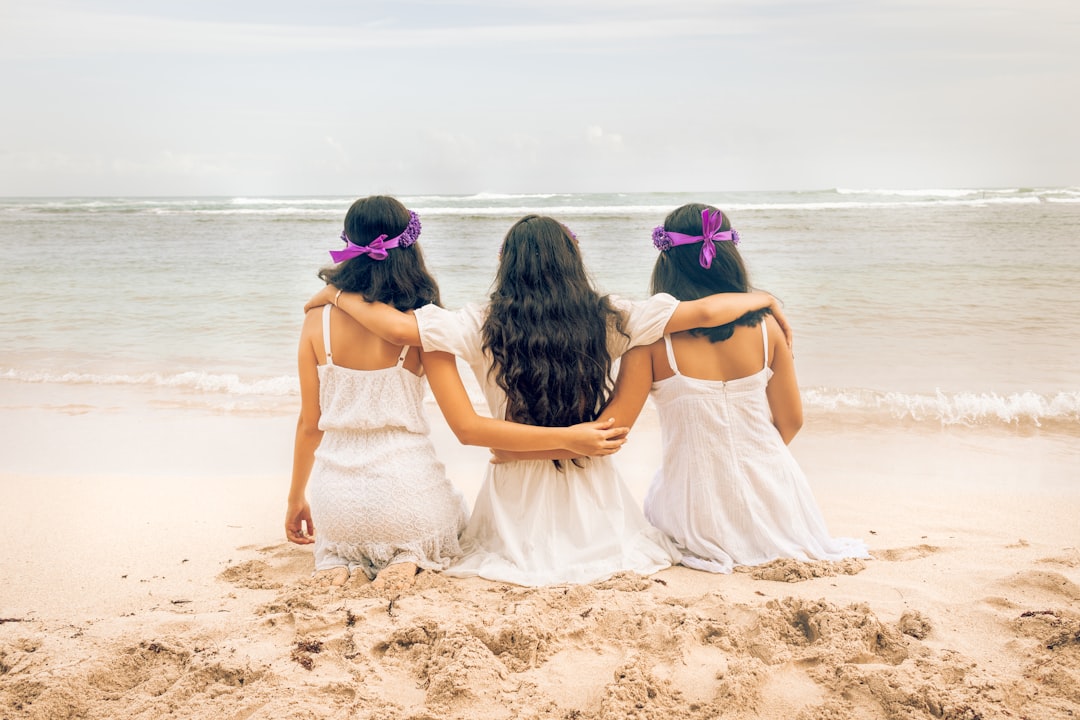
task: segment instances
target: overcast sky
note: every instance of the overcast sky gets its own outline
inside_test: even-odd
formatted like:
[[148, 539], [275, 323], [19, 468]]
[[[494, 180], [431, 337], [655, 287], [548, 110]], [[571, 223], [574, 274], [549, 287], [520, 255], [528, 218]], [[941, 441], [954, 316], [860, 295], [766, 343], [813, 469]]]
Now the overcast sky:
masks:
[[1080, 186], [1080, 2], [1076, 0], [742, 0], [393, 0], [236, 1], [220, 0], [0, 0], [0, 195], [209, 195], [633, 191]]

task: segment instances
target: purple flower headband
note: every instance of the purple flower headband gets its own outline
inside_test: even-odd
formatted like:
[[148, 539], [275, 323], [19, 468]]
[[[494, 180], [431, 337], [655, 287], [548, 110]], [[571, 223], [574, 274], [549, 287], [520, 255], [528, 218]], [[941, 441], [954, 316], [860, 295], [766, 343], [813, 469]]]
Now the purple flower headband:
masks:
[[702, 210], [702, 235], [693, 236], [675, 232], [667, 232], [662, 225], [654, 228], [652, 237], [654, 246], [659, 250], [666, 252], [675, 246], [699, 242], [703, 243], [699, 261], [702, 267], [707, 269], [711, 267], [712, 260], [716, 255], [715, 242], [729, 241], [737, 245], [740, 239], [738, 231], [732, 229], [722, 232], [723, 214], [719, 211], [714, 212], [707, 208]]
[[409, 247], [416, 242], [421, 232], [421, 223], [417, 213], [409, 211], [410, 219], [404, 231], [396, 237], [387, 240], [387, 235], [383, 234], [377, 237], [366, 246], [357, 245], [351, 242], [344, 230], [341, 235], [341, 240], [346, 241], [346, 248], [338, 251], [333, 250], [329, 251], [334, 262], [339, 263], [366, 254], [370, 256], [372, 260], [380, 261], [388, 258], [388, 249]]

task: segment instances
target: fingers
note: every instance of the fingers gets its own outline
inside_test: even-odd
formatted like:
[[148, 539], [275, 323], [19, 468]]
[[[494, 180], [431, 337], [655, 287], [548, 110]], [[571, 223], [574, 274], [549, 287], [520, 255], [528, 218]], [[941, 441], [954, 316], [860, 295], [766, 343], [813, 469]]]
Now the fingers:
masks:
[[304, 311], [306, 312], [314, 308], [320, 307], [331, 303], [336, 290], [334, 286], [328, 284], [309, 299], [304, 306]]
[[288, 541], [300, 545], [310, 544], [314, 542], [314, 539], [297, 528], [290, 528], [286, 527], [286, 533]]
[[624, 432], [621, 436], [609, 438], [605, 440], [598, 445], [597, 449], [593, 454], [598, 456], [614, 454], [619, 451], [626, 442], [627, 438], [625, 434], [629, 430], [626, 428], [620, 428]]
[[606, 441], [612, 440], [620, 438], [624, 438], [628, 435], [630, 428], [628, 427], [612, 427], [602, 431], [602, 438]]
[[296, 521], [290, 521], [285, 524], [286, 536], [288, 541], [293, 543], [302, 545], [314, 543], [314, 534], [315, 530], [313, 524], [309, 518]]

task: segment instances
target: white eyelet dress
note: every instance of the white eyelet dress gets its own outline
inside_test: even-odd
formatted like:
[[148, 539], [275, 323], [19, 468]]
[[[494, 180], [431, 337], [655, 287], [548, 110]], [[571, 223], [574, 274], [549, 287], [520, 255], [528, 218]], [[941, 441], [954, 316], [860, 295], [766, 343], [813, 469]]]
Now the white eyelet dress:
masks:
[[659, 414], [663, 447], [663, 464], [650, 486], [643, 508], [650, 521], [673, 539], [683, 554], [682, 565], [696, 569], [728, 574], [737, 565], [757, 565], [781, 558], [836, 560], [851, 557], [870, 557], [862, 540], [831, 537], [804, 474], [774, 425], [765, 390], [773, 372], [768, 366], [768, 335], [764, 321], [761, 325], [765, 352], [765, 366], [753, 375], [728, 381], [698, 379], [680, 375], [669, 337], [664, 338], [668, 361], [675, 375], [653, 383], [651, 395]]
[[[619, 476], [610, 455], [586, 459], [582, 468], [565, 461], [561, 472], [548, 460], [526, 460], [488, 466], [461, 543], [464, 555], [446, 571], [446, 576], [475, 576], [527, 586], [593, 582], [625, 570], [647, 575], [668, 567], [680, 559], [670, 540], [646, 521], [640, 507]], [[430, 305], [415, 311], [424, 349], [450, 352], [467, 361], [486, 396], [493, 417], [504, 418], [508, 399], [489, 371], [490, 357], [482, 351], [481, 329], [488, 309], [486, 305], [469, 305], [455, 313]], [[678, 302], [669, 295], [659, 295], [642, 303], [614, 302], [627, 319], [629, 339], [609, 329], [608, 344], [612, 357], [617, 357], [633, 345], [648, 344], [658, 339]]]
[[458, 538], [468, 516], [464, 499], [447, 478], [443, 464], [436, 457], [422, 405], [426, 380], [401, 366], [410, 348], [404, 347], [396, 365], [378, 370], [356, 370], [332, 364], [329, 319], [333, 306], [326, 305], [323, 312], [323, 334], [327, 362], [319, 367], [322, 440], [316, 451], [307, 492], [314, 522], [316, 571], [346, 564], [353, 571], [358, 568], [370, 577], [389, 564], [410, 561], [427, 570], [444, 570], [460, 553]]

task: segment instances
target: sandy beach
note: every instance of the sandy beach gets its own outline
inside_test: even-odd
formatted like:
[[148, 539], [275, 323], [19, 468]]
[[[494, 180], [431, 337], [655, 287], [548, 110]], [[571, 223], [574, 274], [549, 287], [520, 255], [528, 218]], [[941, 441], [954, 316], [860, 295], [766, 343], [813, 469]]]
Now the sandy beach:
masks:
[[[391, 598], [358, 581], [339, 589], [312, 588], [304, 582], [312, 567], [310, 549], [286, 544], [281, 530], [293, 418], [261, 416], [147, 413], [39, 405], [0, 412], [7, 443], [0, 490], [9, 528], [0, 568], [0, 718], [741, 718], [1030, 718], [1064, 718], [1080, 716], [1080, 545], [1076, 442], [1072, 438], [1002, 430], [996, 434], [959, 429], [881, 433], [869, 428], [807, 428], [794, 444], [833, 534], [866, 538], [875, 559], [837, 563], [779, 562], [723, 577], [676, 567], [650, 577], [625, 575], [589, 585], [531, 589], [480, 580], [455, 580], [424, 572], [414, 587]], [[658, 458], [659, 429], [649, 407], [617, 460], [634, 494], [642, 498]], [[433, 438], [453, 480], [471, 501], [487, 451], [459, 446], [432, 407]]]

